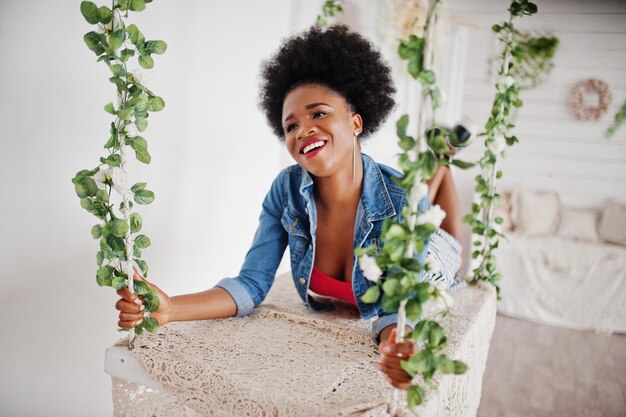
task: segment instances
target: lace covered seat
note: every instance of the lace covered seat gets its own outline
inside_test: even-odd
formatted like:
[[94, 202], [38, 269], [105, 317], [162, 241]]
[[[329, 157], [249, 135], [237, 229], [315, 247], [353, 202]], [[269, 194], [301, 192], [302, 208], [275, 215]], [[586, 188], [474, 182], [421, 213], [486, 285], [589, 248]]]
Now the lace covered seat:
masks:
[[[387, 416], [392, 395], [392, 388], [375, 365], [380, 357], [370, 335], [370, 322], [361, 319], [353, 307], [340, 305], [332, 312], [316, 313], [307, 309], [297, 296], [290, 274], [279, 275], [265, 302], [246, 317], [169, 324], [159, 329], [158, 335], [137, 336], [131, 355], [158, 391], [120, 377], [112, 372], [109, 362], [115, 360], [115, 350], [124, 350], [123, 341], [108, 349], [107, 370], [113, 378], [114, 415], [119, 416], [343, 416]], [[479, 404], [483, 373], [495, 319], [495, 294], [491, 287], [475, 286], [453, 293], [455, 303], [452, 314], [442, 320], [451, 342], [446, 351], [450, 356], [464, 360], [469, 366], [468, 372], [461, 376], [446, 376], [440, 380], [439, 393], [430, 393], [424, 404], [412, 412], [400, 408], [399, 415], [430, 416], [474, 416]], [[399, 397], [405, 404], [405, 395], [403, 391]]]

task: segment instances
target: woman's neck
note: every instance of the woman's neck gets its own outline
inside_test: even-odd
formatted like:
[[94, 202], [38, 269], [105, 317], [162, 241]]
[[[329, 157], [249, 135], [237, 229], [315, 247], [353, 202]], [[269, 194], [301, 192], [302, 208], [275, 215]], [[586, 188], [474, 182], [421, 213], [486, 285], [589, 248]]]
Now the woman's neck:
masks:
[[339, 170], [331, 176], [325, 177], [314, 177], [315, 188], [314, 189], [314, 195], [317, 203], [327, 210], [339, 206], [357, 206], [361, 196], [363, 173], [363, 164], [360, 151], [357, 148], [356, 161], [356, 169], [354, 181], [353, 176], [352, 163], [349, 163], [347, 167]]

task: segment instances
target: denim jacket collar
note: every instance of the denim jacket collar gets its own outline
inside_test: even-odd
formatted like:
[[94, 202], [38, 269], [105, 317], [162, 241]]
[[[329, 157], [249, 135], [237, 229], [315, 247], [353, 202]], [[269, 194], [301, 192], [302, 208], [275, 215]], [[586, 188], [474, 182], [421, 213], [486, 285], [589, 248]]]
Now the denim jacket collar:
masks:
[[[383, 176], [376, 162], [371, 159], [368, 155], [362, 153], [363, 169], [363, 187], [361, 196], [361, 200], [367, 221], [376, 221], [396, 215], [396, 211], [393, 204], [385, 183]], [[300, 188], [300, 193], [307, 201], [311, 200], [313, 180], [309, 173], [302, 168], [302, 178]]]

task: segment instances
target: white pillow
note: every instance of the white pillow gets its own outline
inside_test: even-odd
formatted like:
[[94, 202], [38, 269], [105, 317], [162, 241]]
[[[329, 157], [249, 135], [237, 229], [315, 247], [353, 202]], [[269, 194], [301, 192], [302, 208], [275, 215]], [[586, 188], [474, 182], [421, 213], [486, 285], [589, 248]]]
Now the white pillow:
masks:
[[561, 212], [561, 216], [560, 223], [557, 235], [563, 238], [596, 242], [600, 241], [597, 229], [597, 220], [598, 214], [597, 210], [591, 209], [579, 209], [564, 207]]
[[544, 236], [554, 234], [559, 221], [560, 205], [558, 193], [550, 191], [537, 192], [526, 190], [519, 190], [515, 195], [515, 207], [514, 211], [515, 217], [514, 222], [517, 231], [529, 236]]
[[599, 235], [602, 240], [606, 242], [614, 243], [626, 246], [626, 205], [613, 201], [608, 201], [604, 208], [599, 229]]

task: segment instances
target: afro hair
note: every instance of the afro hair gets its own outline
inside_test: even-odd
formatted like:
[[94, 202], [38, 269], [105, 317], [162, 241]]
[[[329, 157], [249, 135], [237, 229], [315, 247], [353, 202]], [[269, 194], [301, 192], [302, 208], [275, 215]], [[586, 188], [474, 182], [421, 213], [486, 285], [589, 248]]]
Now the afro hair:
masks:
[[261, 65], [261, 86], [259, 106], [265, 112], [269, 125], [280, 140], [284, 140], [284, 133], [281, 121], [283, 101], [287, 94], [297, 86], [310, 83], [317, 83], [327, 86], [344, 97], [355, 112], [361, 115], [363, 122], [363, 130], [359, 138], [365, 138], [377, 130], [384, 121], [395, 104], [393, 97], [396, 90], [391, 75], [391, 70], [373, 44], [357, 33], [351, 32], [343, 25], [336, 25], [324, 30], [315, 26], [300, 34], [285, 40], [276, 54]]

